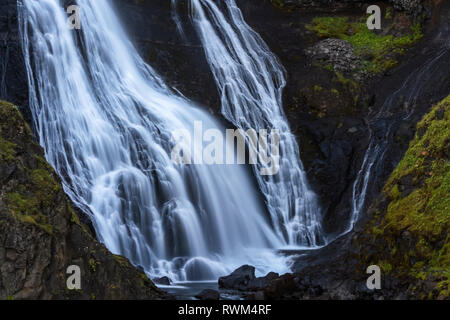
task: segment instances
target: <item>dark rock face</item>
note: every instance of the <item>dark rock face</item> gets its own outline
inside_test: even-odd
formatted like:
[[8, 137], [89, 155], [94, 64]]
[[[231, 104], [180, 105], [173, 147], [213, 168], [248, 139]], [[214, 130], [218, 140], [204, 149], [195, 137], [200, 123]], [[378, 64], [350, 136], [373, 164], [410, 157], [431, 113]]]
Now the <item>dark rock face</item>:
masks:
[[279, 277], [279, 273], [269, 272], [266, 276], [262, 277], [255, 278], [249, 281], [247, 289], [251, 291], [256, 291], [260, 290], [264, 288], [273, 280]]
[[[374, 1], [366, 0], [270, 0], [274, 5], [283, 8], [291, 10], [295, 9], [319, 11], [330, 12], [334, 12], [346, 10], [350, 7], [353, 8], [357, 7], [361, 8], [371, 4], [375, 4]], [[426, 0], [389, 0], [397, 10], [404, 10], [411, 14], [417, 15], [421, 13], [428, 1]]]
[[0, 99], [10, 101], [19, 106], [27, 121], [31, 121], [31, 117], [27, 107], [28, 103], [28, 93], [27, 76], [21, 46], [21, 41], [19, 35], [19, 31], [17, 9], [17, 0], [2, 0], [0, 3]]
[[421, 13], [424, 9], [427, 2], [428, 1], [422, 0], [390, 0], [390, 1], [394, 6], [397, 10], [404, 10], [411, 14], [417, 15]]
[[[0, 299], [155, 299], [162, 298], [166, 295], [154, 286], [144, 273], [137, 271], [126, 258], [114, 255], [94, 239], [75, 213], [70, 202], [64, 192], [56, 174], [44, 159], [41, 147], [32, 141], [31, 131], [14, 105], [0, 101]], [[67, 289], [66, 283], [68, 276], [65, 271], [71, 265], [77, 265], [81, 271], [81, 289], [71, 291]]]
[[200, 300], [211, 301], [220, 299], [220, 294], [218, 291], [210, 289], [205, 289], [195, 296], [197, 298]]
[[273, 4], [281, 8], [291, 9], [290, 10], [294, 9], [309, 10], [330, 12], [335, 11], [345, 10], [351, 7], [361, 7], [371, 2], [368, 0], [270, 0]]

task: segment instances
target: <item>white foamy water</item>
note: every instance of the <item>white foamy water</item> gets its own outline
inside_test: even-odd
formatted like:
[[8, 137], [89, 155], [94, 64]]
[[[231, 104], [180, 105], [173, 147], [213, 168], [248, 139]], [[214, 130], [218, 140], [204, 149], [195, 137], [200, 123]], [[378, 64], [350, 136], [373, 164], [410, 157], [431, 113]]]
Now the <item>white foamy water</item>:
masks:
[[286, 83], [283, 67], [258, 34], [248, 26], [234, 0], [215, 1], [211, 0], [191, 0], [192, 19], [203, 45], [209, 63], [221, 95], [222, 114], [237, 127], [245, 130], [252, 128], [256, 130], [263, 129], [277, 129], [280, 133], [280, 169], [277, 175], [260, 175], [260, 164], [253, 166], [260, 190], [264, 194], [273, 225], [278, 234], [283, 234], [284, 240], [290, 245], [314, 248], [325, 244], [326, 240], [321, 227], [322, 214], [317, 197], [308, 184], [306, 174], [300, 158], [299, 147], [290, 129], [283, 110], [282, 101], [282, 91]]
[[[297, 188], [286, 187], [283, 181], [289, 177], [300, 183], [303, 178], [303, 171], [285, 163], [298, 158], [298, 149], [285, 138], [283, 172], [279, 179], [260, 185], [268, 199], [271, 216], [280, 220], [275, 228], [265, 206], [259, 199], [250, 175], [244, 166], [175, 165], [170, 156], [174, 143], [171, 133], [179, 128], [193, 131], [194, 121], [202, 121], [204, 128], [217, 128], [223, 132], [224, 128], [208, 114], [168, 88], [161, 77], [142, 60], [126, 36], [108, 0], [76, 0], [81, 10], [81, 30], [75, 31], [67, 28], [67, 15], [58, 0], [20, 0], [19, 5], [21, 31], [30, 91], [30, 106], [36, 131], [47, 158], [62, 179], [64, 189], [74, 203], [90, 215], [100, 240], [114, 253], [126, 256], [136, 265], [141, 265], [150, 276], [169, 276], [176, 281], [216, 279], [243, 264], [255, 264], [259, 275], [273, 270], [281, 273], [289, 271], [285, 258], [276, 255], [275, 249], [285, 246], [295, 237], [313, 243], [317, 220], [305, 220], [295, 212], [308, 211], [304, 196], [311, 193], [302, 184]], [[268, 89], [268, 99], [279, 99], [280, 82], [276, 88]], [[275, 188], [280, 188], [277, 194], [287, 193], [280, 204], [274, 193]], [[298, 230], [286, 237], [285, 230]], [[283, 224], [295, 226], [281, 230]], [[276, 117], [280, 110], [267, 117]], [[241, 116], [252, 117], [250, 112]]]

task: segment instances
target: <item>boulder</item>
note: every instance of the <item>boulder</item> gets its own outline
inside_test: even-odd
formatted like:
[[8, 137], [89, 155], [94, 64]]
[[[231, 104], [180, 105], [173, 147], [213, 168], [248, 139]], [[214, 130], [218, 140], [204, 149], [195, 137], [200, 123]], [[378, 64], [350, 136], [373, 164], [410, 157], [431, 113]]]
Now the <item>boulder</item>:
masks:
[[152, 279], [155, 284], [166, 285], [171, 285], [172, 281], [166, 276], [158, 278], [156, 278]]
[[244, 291], [248, 289], [248, 285], [250, 281], [255, 279], [255, 267], [247, 265], [243, 265], [228, 276], [220, 277], [218, 281], [220, 288], [227, 289], [232, 289]]
[[359, 82], [363, 81], [367, 76], [362, 70], [362, 59], [356, 55], [352, 46], [347, 40], [337, 39], [329, 38], [331, 39], [326, 39], [319, 42], [313, 46], [305, 50], [305, 54], [313, 60], [314, 62], [330, 66], [336, 71], [348, 76]]

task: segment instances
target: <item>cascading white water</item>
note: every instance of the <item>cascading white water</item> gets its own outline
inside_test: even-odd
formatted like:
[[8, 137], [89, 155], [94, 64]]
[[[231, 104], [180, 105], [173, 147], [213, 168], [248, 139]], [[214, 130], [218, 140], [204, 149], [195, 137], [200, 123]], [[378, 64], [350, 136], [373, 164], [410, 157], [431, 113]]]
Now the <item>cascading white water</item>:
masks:
[[280, 169], [277, 175], [260, 175], [260, 165], [255, 165], [254, 169], [260, 189], [264, 195], [275, 228], [284, 234], [285, 240], [289, 245], [296, 246], [316, 247], [325, 244], [326, 240], [321, 228], [321, 212], [316, 195], [309, 187], [303, 165], [300, 159], [299, 148], [295, 138], [291, 132], [282, 107], [282, 91], [285, 85], [284, 71], [278, 60], [257, 33], [248, 26], [234, 0], [191, 0], [191, 14], [219, 89], [222, 105], [222, 114], [237, 127], [243, 129], [267, 130], [278, 129], [280, 133]]
[[[212, 280], [245, 263], [255, 265], [261, 274], [269, 271], [288, 272], [285, 261], [271, 250], [287, 245], [281, 233], [271, 227], [270, 217], [260, 204], [251, 179], [245, 167], [234, 165], [176, 165], [171, 158], [171, 150], [175, 143], [171, 135], [174, 130], [183, 128], [193, 133], [194, 121], [202, 121], [204, 128], [224, 129], [210, 115], [170, 90], [156, 72], [143, 61], [127, 38], [108, 0], [76, 0], [81, 12], [81, 30], [75, 31], [67, 28], [67, 15], [59, 0], [21, 0], [18, 5], [22, 38], [30, 91], [30, 106], [36, 131], [47, 158], [62, 179], [65, 190], [75, 204], [90, 214], [99, 238], [114, 253], [125, 255], [136, 265], [141, 265], [150, 276], [168, 276], [175, 280]], [[274, 199], [269, 199], [271, 210], [285, 210], [292, 215], [287, 223], [299, 225], [298, 237], [304, 224], [310, 243], [315, 243], [316, 222], [313, 218], [297, 221], [288, 206], [292, 203], [297, 213], [308, 205], [301, 193], [311, 196], [303, 184], [303, 172], [299, 169], [286, 169], [278, 181], [273, 181], [273, 188], [280, 188], [276, 194], [286, 192], [291, 199], [280, 204]], [[292, 158], [285, 156], [285, 162], [298, 158], [297, 145], [289, 145], [285, 137], [284, 154], [292, 153]], [[287, 174], [301, 184], [298, 190], [287, 190], [283, 183]], [[279, 92], [267, 92], [269, 99], [279, 100]], [[267, 117], [277, 118], [281, 111], [275, 111]], [[266, 196], [275, 197], [274, 191], [267, 189]]]

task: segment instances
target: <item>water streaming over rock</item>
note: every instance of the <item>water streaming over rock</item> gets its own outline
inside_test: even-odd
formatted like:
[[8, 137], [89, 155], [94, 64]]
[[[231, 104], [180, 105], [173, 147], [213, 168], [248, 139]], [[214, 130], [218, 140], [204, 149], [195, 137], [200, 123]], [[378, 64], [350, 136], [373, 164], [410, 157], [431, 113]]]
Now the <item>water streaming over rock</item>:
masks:
[[[376, 172], [382, 172], [381, 167], [388, 151], [389, 143], [389, 138], [395, 125], [400, 121], [408, 120], [414, 113], [425, 88], [430, 85], [430, 80], [436, 77], [436, 72], [449, 69], [448, 64], [444, 58], [450, 54], [450, 48], [449, 25], [446, 24], [441, 27], [441, 31], [433, 41], [437, 49], [424, 63], [420, 65], [408, 75], [402, 85], [385, 99], [379, 110], [374, 114], [370, 114], [369, 129], [370, 134], [369, 141], [369, 145], [367, 149], [360, 169], [353, 185], [351, 218], [346, 229], [343, 234], [345, 234], [352, 230], [355, 223], [367, 206], [367, 199], [372, 191]], [[400, 119], [387, 121], [391, 109], [395, 109], [399, 102], [403, 100], [403, 109]], [[378, 123], [379, 128], [375, 129]]]
[[284, 113], [282, 103], [282, 91], [286, 83], [284, 69], [262, 39], [244, 20], [242, 13], [234, 0], [215, 1], [211, 0], [191, 0], [191, 16], [202, 43], [221, 96], [222, 114], [237, 127], [244, 130], [253, 129], [279, 130], [280, 135], [279, 139], [280, 159], [279, 172], [275, 175], [260, 175], [260, 164], [254, 165], [254, 170], [260, 189], [264, 195], [275, 228], [284, 234], [285, 241], [292, 246], [316, 247], [325, 244], [326, 240], [321, 228], [321, 212], [317, 197], [308, 184], [305, 171], [300, 158], [299, 147], [291, 131]]
[[[171, 158], [171, 150], [175, 143], [171, 133], [178, 128], [193, 131], [194, 121], [200, 121], [205, 128], [225, 129], [207, 113], [171, 90], [154, 70], [142, 60], [124, 32], [108, 0], [77, 0], [81, 15], [81, 30], [70, 30], [67, 25], [67, 15], [59, 0], [20, 0], [19, 4], [20, 24], [30, 91], [30, 106], [36, 131], [47, 158], [61, 178], [66, 192], [74, 203], [90, 215], [100, 240], [114, 253], [125, 255], [136, 265], [141, 265], [150, 276], [168, 276], [175, 280], [212, 280], [245, 263], [255, 265], [260, 274], [269, 271], [288, 272], [284, 258], [275, 254], [273, 249], [285, 246], [289, 243], [316, 243], [318, 224], [314, 217], [315, 210], [305, 198], [314, 196], [304, 184], [304, 174], [298, 159], [298, 150], [289, 133], [284, 139], [282, 173], [279, 177], [261, 184], [269, 203], [270, 210], [289, 224], [297, 225], [286, 230], [297, 230], [287, 238], [272, 224], [246, 167], [235, 165], [176, 165]], [[248, 69], [245, 89], [259, 90], [258, 103], [269, 100], [264, 119], [268, 127], [286, 127], [279, 102], [283, 81], [281, 69], [269, 69], [262, 64], [253, 81]], [[233, 114], [239, 117], [259, 117], [250, 109], [242, 113], [243, 103], [249, 104], [254, 94], [241, 102], [237, 101]], [[247, 46], [248, 55], [263, 54], [264, 63], [275, 63], [268, 51], [256, 52]], [[295, 187], [284, 182], [289, 178], [300, 186]], [[296, 212], [308, 212], [310, 218], [304, 218]], [[223, 60], [229, 57], [229, 52], [223, 52]], [[247, 122], [253, 125], [260, 119]], [[263, 83], [275, 78], [275, 82]], [[279, 110], [273, 110], [274, 103]]]

